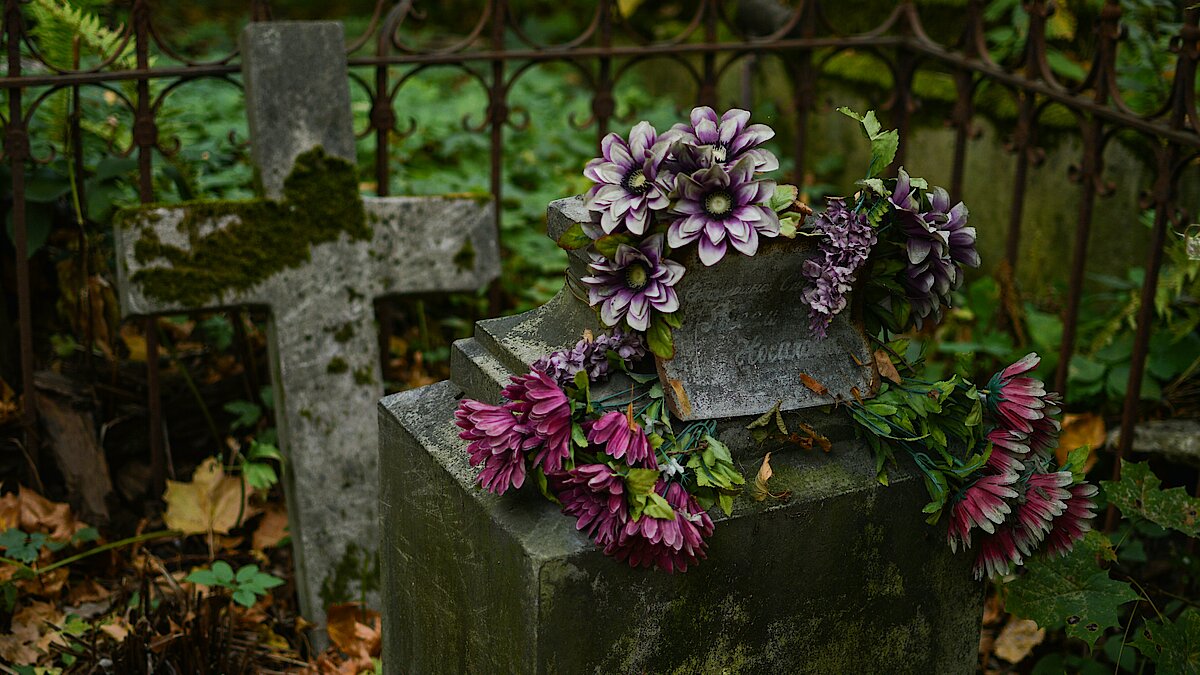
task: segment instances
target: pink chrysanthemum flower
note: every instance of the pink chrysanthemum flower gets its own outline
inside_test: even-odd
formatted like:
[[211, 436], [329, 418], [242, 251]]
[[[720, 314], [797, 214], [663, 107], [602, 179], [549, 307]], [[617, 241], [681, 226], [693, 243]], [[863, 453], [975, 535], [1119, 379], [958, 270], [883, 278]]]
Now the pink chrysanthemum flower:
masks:
[[1027, 436], [1023, 433], [998, 427], [988, 432], [986, 439], [992, 443], [992, 451], [987, 460], [987, 465], [1000, 474], [1020, 473], [1025, 467], [1019, 459], [1029, 454], [1030, 449], [1026, 443]]
[[950, 506], [950, 521], [947, 533], [948, 542], [952, 551], [957, 551], [960, 542], [965, 549], [971, 547], [971, 530], [977, 527], [990, 534], [994, 532], [997, 525], [1003, 523], [1006, 515], [1010, 513], [1011, 508], [1005, 500], [1018, 496], [1011, 486], [1017, 479], [1016, 474], [996, 474], [982, 477], [964, 491], [958, 501]]
[[562, 487], [556, 492], [564, 513], [577, 518], [576, 529], [585, 532], [601, 547], [610, 546], [628, 520], [628, 509], [625, 497], [625, 485], [623, 477], [604, 464], [588, 464], [578, 466], [568, 472], [556, 482]]
[[521, 420], [521, 414], [510, 406], [496, 406], [469, 399], [463, 399], [455, 411], [456, 425], [463, 429], [459, 437], [470, 442], [467, 449], [471, 466], [484, 465], [476, 480], [488, 491], [501, 495], [510, 488], [521, 488], [526, 477], [525, 452], [538, 444], [538, 440]]
[[1035, 378], [1024, 375], [1038, 366], [1041, 358], [1035, 353], [1030, 353], [1019, 361], [1009, 366], [992, 377], [988, 384], [986, 398], [987, 409], [1002, 427], [1027, 433], [1035, 431], [1032, 423], [1046, 417], [1046, 400], [1047, 393], [1043, 382]]
[[1002, 527], [995, 532], [979, 538], [978, 554], [973, 569], [974, 578], [979, 581], [985, 577], [994, 578], [1007, 575], [1013, 567], [1023, 564], [1023, 557], [1014, 539], [1012, 528]]
[[512, 382], [504, 391], [504, 395], [514, 401], [514, 408], [524, 414], [523, 421], [537, 439], [541, 441], [533, 459], [533, 465], [541, 467], [547, 474], [562, 472], [563, 461], [570, 456], [571, 422], [570, 400], [550, 376], [535, 369], [526, 375], [512, 377]]
[[658, 468], [654, 451], [643, 429], [625, 413], [615, 410], [607, 413], [593, 423], [587, 433], [588, 441], [603, 448], [605, 453], [616, 459], [624, 459], [629, 465], [645, 468]]
[[1092, 498], [1098, 493], [1098, 487], [1088, 483], [1081, 483], [1070, 487], [1071, 498], [1066, 502], [1066, 510], [1052, 522], [1050, 530], [1046, 538], [1046, 552], [1052, 555], [1066, 555], [1073, 547], [1075, 542], [1084, 537], [1086, 533], [1092, 529], [1091, 519], [1095, 517], [1096, 504]]
[[629, 520], [615, 541], [605, 549], [605, 553], [627, 562], [632, 567], [654, 567], [672, 573], [676, 571], [683, 572], [706, 557], [707, 544], [704, 539], [712, 534], [714, 527], [712, 520], [683, 486], [677, 483], [665, 484], [661, 480], [654, 489], [675, 509], [675, 518], [671, 520], [659, 519], [644, 515], [637, 521]]
[[1052, 473], [1033, 472], [1024, 483], [1025, 492], [1018, 500], [1014, 514], [1016, 521], [1013, 538], [1017, 546], [1024, 555], [1031, 555], [1052, 527], [1051, 522], [1066, 510], [1071, 494], [1068, 489], [1073, 479], [1069, 470]]
[[1032, 430], [1029, 434], [1029, 447], [1036, 453], [1047, 458], [1053, 456], [1054, 450], [1058, 445], [1058, 440], [1061, 430], [1061, 425], [1057, 418], [1061, 412], [1060, 404], [1061, 398], [1058, 393], [1051, 392], [1044, 397], [1045, 407], [1042, 411], [1044, 415], [1041, 419], [1030, 421]]

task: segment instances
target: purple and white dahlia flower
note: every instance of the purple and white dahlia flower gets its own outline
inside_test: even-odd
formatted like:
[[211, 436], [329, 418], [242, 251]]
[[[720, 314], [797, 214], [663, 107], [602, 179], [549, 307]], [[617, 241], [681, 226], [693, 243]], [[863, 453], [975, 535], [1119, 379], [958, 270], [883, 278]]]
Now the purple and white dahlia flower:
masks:
[[645, 234], [652, 221], [652, 212], [666, 209], [669, 204], [668, 194], [670, 187], [660, 182], [660, 170], [667, 153], [668, 141], [660, 141], [656, 131], [649, 123], [642, 121], [630, 131], [628, 143], [614, 132], [606, 135], [601, 143], [602, 156], [589, 161], [583, 174], [596, 184], [585, 195], [586, 206], [589, 210], [600, 214], [600, 227], [606, 235], [625, 230], [637, 235]]
[[765, 204], [775, 191], [775, 182], [767, 179], [756, 180], [753, 159], [746, 156], [728, 169], [717, 164], [690, 174], [680, 174], [676, 180], [677, 198], [669, 212], [677, 216], [668, 229], [667, 243], [674, 249], [699, 240], [699, 258], [704, 265], [711, 266], [723, 258], [729, 244], [745, 255], [752, 256], [757, 252], [760, 236], [773, 237], [779, 235], [780, 225], [777, 214]]
[[646, 238], [635, 247], [623, 244], [619, 246], [612, 261], [594, 253], [590, 265], [593, 275], [580, 279], [588, 285], [589, 304], [600, 305], [600, 318], [606, 326], [617, 326], [623, 318], [632, 330], [644, 332], [649, 328], [652, 309], [665, 314], [675, 312], [680, 306], [674, 286], [684, 274], [683, 266], [664, 257], [664, 241], [661, 233]]
[[765, 124], [747, 125], [751, 116], [749, 112], [741, 109], [730, 109], [719, 117], [711, 107], [703, 106], [692, 108], [689, 122], [676, 124], [665, 136], [670, 136], [674, 142], [672, 148], [677, 171], [689, 173], [716, 164], [731, 166], [744, 158], [749, 158], [756, 173], [777, 170], [780, 164], [773, 153], [759, 146], [774, 137], [775, 131]]

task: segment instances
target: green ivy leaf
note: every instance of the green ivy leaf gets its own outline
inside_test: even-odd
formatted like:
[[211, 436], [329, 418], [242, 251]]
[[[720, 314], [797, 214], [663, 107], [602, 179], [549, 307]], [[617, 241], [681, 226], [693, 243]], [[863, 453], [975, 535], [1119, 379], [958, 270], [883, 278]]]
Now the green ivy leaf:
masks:
[[1039, 626], [1048, 630], [1064, 627], [1067, 635], [1082, 639], [1092, 647], [1108, 628], [1119, 626], [1119, 606], [1139, 597], [1130, 585], [1110, 578], [1108, 572], [1097, 565], [1097, 555], [1110, 561], [1116, 558], [1111, 544], [1103, 533], [1092, 531], [1079, 541], [1071, 552], [1061, 558], [1034, 558], [1026, 562], [1026, 574], [1004, 586], [1008, 591], [1006, 609], [1015, 615], [1035, 621]]
[[1117, 506], [1125, 517], [1141, 517], [1162, 527], [1173, 529], [1193, 537], [1200, 534], [1200, 524], [1197, 519], [1200, 514], [1200, 499], [1190, 497], [1182, 487], [1160, 490], [1161, 480], [1151, 472], [1147, 463], [1133, 463], [1122, 460], [1121, 481], [1101, 481], [1101, 485], [1109, 502]]
[[557, 240], [558, 246], [564, 250], [569, 251], [580, 249], [588, 245], [593, 241], [585, 234], [581, 224], [575, 223], [568, 228]]

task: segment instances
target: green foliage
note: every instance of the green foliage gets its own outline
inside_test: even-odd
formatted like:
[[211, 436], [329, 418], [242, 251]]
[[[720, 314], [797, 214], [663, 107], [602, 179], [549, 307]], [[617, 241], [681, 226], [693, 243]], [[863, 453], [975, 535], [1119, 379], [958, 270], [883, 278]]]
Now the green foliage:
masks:
[[225, 403], [223, 409], [229, 413], [235, 415], [235, 419], [231, 422], [231, 429], [235, 430], [239, 429], [255, 427], [262, 416], [262, 410], [258, 405], [252, 402], [243, 400], [233, 400]]
[[938, 521], [947, 500], [969, 476], [983, 466], [989, 450], [983, 438], [981, 398], [975, 386], [956, 376], [944, 381], [930, 382], [905, 378], [900, 385], [885, 381], [874, 400], [848, 402], [850, 413], [874, 453], [878, 478], [881, 484], [888, 484], [888, 467], [895, 462], [895, 451], [902, 448], [913, 458], [922, 474], [930, 500], [924, 508], [930, 524]]
[[282, 464], [284, 460], [283, 456], [275, 445], [254, 440], [251, 444], [250, 450], [244, 455], [241, 465], [243, 475], [250, 486], [259, 489], [268, 489], [278, 482], [278, 475], [274, 468], [267, 460], [272, 460]]
[[1067, 635], [1082, 639], [1093, 646], [1108, 628], [1119, 626], [1119, 606], [1137, 599], [1138, 595], [1127, 583], [1110, 579], [1108, 571], [1097, 567], [1097, 558], [1110, 561], [1117, 557], [1104, 534], [1091, 532], [1076, 544], [1072, 551], [1060, 559], [1035, 558], [1026, 562], [1026, 573], [1005, 586], [1007, 593], [1006, 608], [1015, 615], [1034, 620], [1044, 629], [1065, 628]]
[[653, 310], [653, 316], [645, 335], [647, 344], [651, 352], [662, 359], [672, 359], [675, 351], [670, 322], [667, 316]]
[[201, 568], [193, 571], [184, 580], [207, 586], [225, 588], [232, 592], [232, 600], [245, 607], [252, 607], [256, 602], [258, 597], [267, 595], [270, 589], [283, 584], [283, 580], [259, 569], [257, 565], [247, 565], [240, 568], [235, 572], [226, 561], [216, 561], [208, 568]]
[[865, 136], [870, 141], [871, 151], [871, 158], [867, 174], [867, 178], [878, 176], [892, 163], [899, 146], [899, 135], [896, 129], [884, 131], [873, 110], [869, 111], [863, 116], [846, 107], [839, 107], [837, 111], [860, 122]]
[[703, 488], [711, 488], [712, 492], [703, 496], [715, 499], [727, 516], [732, 514], [732, 501], [734, 496], [742, 490], [739, 486], [745, 485], [745, 479], [734, 465], [729, 449], [712, 435], [704, 434], [698, 446], [699, 451], [691, 455], [686, 464], [688, 468], [695, 470], [697, 485]]
[[1159, 673], [1200, 674], [1200, 612], [1193, 608], [1187, 608], [1174, 623], [1168, 620], [1148, 621], [1139, 632], [1132, 644], [1147, 658], [1156, 662]]
[[1121, 481], [1102, 481], [1101, 483], [1109, 502], [1121, 510], [1123, 517], [1145, 519], [1161, 527], [1173, 529], [1193, 537], [1200, 535], [1200, 521], [1197, 516], [1200, 511], [1200, 499], [1191, 497], [1181, 486], [1162, 491], [1160, 479], [1151, 472], [1148, 463], [1134, 463], [1121, 460]]
[[91, 527], [81, 528], [66, 541], [54, 541], [47, 534], [39, 532], [27, 533], [17, 528], [11, 528], [0, 534], [0, 549], [5, 550], [5, 557], [26, 564], [35, 563], [39, 558], [43, 548], [50, 552], [57, 552], [71, 545], [98, 540], [99, 536], [98, 530]]

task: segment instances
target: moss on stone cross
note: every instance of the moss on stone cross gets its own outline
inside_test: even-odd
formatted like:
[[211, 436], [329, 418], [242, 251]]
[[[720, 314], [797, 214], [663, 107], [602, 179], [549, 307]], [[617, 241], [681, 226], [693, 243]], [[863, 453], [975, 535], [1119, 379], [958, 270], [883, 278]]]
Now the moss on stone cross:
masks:
[[[320, 146], [298, 156], [291, 172], [285, 181], [283, 201], [260, 199], [238, 201], [220, 200], [190, 202], [182, 206], [185, 213], [178, 227], [190, 242], [187, 249], [163, 243], [152, 228], [144, 228], [134, 246], [135, 260], [144, 265], [162, 261], [160, 266], [142, 268], [133, 274], [132, 280], [141, 286], [145, 295], [158, 301], [192, 307], [206, 306], [229, 290], [245, 291], [284, 269], [300, 267], [311, 260], [311, 246], [337, 239], [343, 232], [354, 240], [368, 240], [372, 236], [358, 189], [356, 169], [350, 162], [329, 155]], [[130, 229], [154, 219], [153, 213], [160, 208], [178, 208], [182, 205], [150, 204], [118, 212], [115, 226]], [[201, 226], [229, 218], [236, 220], [211, 233], [202, 234]]]

